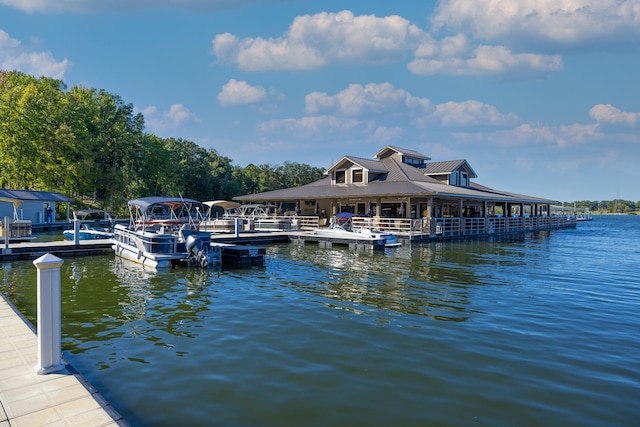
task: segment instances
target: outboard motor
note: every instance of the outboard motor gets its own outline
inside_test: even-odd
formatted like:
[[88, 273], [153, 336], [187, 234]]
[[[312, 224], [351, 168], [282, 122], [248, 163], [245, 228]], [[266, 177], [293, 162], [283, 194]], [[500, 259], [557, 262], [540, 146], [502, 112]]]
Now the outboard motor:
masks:
[[207, 248], [203, 247], [203, 244], [201, 239], [195, 235], [191, 234], [186, 237], [185, 245], [188, 253], [188, 261], [190, 265], [198, 265], [203, 268], [207, 267], [209, 263], [208, 254]]

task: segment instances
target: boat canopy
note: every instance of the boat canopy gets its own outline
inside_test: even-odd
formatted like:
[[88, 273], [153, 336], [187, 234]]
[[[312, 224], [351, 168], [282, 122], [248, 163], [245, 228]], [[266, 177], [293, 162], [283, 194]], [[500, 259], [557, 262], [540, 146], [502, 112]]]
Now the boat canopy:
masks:
[[355, 216], [362, 216], [353, 213], [345, 212], [340, 212], [335, 215], [335, 217], [340, 218], [350, 219], [354, 217]]
[[81, 210], [77, 210], [73, 212], [74, 219], [79, 220], [84, 220], [91, 216], [93, 218], [100, 214], [103, 218], [101, 219], [110, 219], [111, 215], [107, 211], [98, 209], [85, 209]]
[[203, 204], [196, 200], [192, 199], [172, 197], [164, 197], [156, 196], [154, 197], [147, 197], [143, 198], [133, 199], [128, 202], [129, 207], [136, 207], [142, 211], [146, 211], [150, 207], [156, 205], [162, 205], [167, 206], [173, 209], [178, 206], [182, 205], [186, 205], [199, 206]]
[[229, 209], [236, 208], [241, 206], [241, 204], [237, 202], [222, 200], [217, 200], [213, 201], [207, 201], [202, 203], [210, 208], [210, 209], [216, 206], [226, 210]]

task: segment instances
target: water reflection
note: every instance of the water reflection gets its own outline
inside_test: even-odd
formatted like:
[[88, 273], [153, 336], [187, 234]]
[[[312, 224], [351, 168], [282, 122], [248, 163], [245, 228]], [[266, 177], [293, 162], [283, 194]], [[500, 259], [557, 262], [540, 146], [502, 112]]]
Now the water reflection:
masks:
[[364, 252], [341, 248], [319, 249], [307, 246], [292, 245], [274, 249], [273, 254], [286, 252], [293, 262], [287, 266], [290, 272], [288, 283], [322, 298], [320, 302], [331, 308], [345, 310], [362, 315], [371, 315], [379, 321], [390, 322], [400, 314], [407, 314], [429, 317], [436, 320], [453, 321], [459, 322], [468, 320], [475, 311], [472, 307], [471, 300], [476, 287], [486, 283], [476, 273], [470, 262], [473, 256], [464, 251], [453, 251], [443, 243], [415, 245], [382, 252]]
[[[113, 341], [124, 338], [139, 339], [170, 349], [174, 346], [171, 341], [177, 337], [193, 339], [198, 336], [196, 331], [211, 304], [208, 284], [219, 276], [219, 272], [199, 269], [177, 269], [165, 271], [152, 270], [119, 258], [111, 257], [95, 257], [89, 262], [85, 259], [74, 260], [63, 266], [63, 301], [65, 349], [75, 354], [91, 350], [101, 341], [106, 347]], [[128, 356], [128, 360], [146, 364], [145, 358]], [[117, 359], [114, 351], [112, 364]], [[108, 368], [109, 364], [103, 364], [102, 369]], [[91, 345], [83, 344], [92, 341]]]

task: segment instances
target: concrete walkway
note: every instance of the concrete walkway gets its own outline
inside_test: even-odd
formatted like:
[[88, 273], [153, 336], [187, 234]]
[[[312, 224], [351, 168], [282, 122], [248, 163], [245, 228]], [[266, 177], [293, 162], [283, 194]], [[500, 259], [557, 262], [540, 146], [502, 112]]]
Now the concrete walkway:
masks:
[[69, 426], [87, 427], [98, 426], [129, 426], [126, 422], [82, 376], [65, 361], [65, 369], [59, 372], [43, 375], [37, 375], [33, 367], [37, 365], [37, 337], [30, 324], [0, 293], [0, 427]]

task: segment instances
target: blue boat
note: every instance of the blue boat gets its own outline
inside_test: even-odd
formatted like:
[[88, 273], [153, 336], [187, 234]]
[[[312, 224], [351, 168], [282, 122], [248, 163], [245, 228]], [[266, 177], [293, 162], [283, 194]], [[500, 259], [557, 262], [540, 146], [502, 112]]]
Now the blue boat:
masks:
[[74, 220], [74, 229], [62, 231], [64, 240], [75, 240], [75, 223], [78, 222], [78, 232], [79, 240], [90, 240], [111, 239], [114, 235], [113, 231], [114, 221], [111, 216], [107, 211], [95, 209], [88, 209], [84, 210], [78, 210], [73, 212]]

